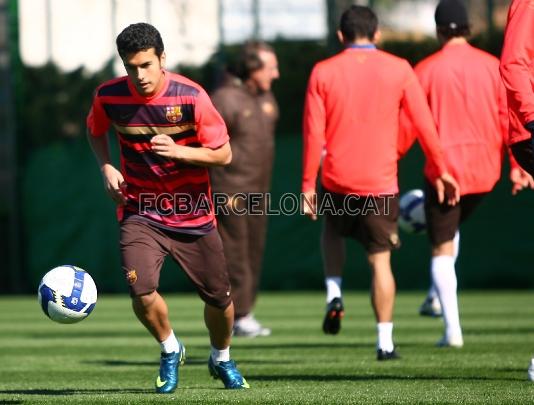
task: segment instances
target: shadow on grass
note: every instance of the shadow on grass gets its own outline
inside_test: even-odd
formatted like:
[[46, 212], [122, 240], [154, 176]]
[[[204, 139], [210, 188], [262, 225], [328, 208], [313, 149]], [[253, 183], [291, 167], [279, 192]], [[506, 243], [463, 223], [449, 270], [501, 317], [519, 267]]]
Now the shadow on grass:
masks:
[[12, 390], [0, 390], [0, 394], [34, 395], [53, 396], [64, 396], [86, 394], [94, 395], [103, 394], [111, 394], [115, 393], [126, 394], [153, 394], [154, 390], [131, 388], [100, 389], [70, 389], [44, 389]]
[[378, 374], [372, 375], [351, 375], [347, 374], [333, 375], [306, 375], [302, 374], [288, 375], [259, 375], [250, 374], [246, 377], [250, 381], [315, 381], [319, 382], [340, 381], [372, 381], [387, 380], [392, 381], [396, 380], [401, 381], [462, 381], [511, 381], [524, 382], [525, 378], [508, 378], [478, 376], [447, 376], [427, 375], [423, 376], [405, 375], [382, 375]]
[[[135, 367], [143, 366], [150, 367], [155, 367], [159, 366], [159, 361], [148, 361], [114, 360], [91, 360], [80, 362], [83, 364], [100, 365], [110, 367], [132, 366]], [[237, 359], [239, 364], [254, 365], [262, 365], [293, 364], [300, 363], [297, 361], [280, 360], [280, 361], [275, 360], [251, 359], [241, 360]], [[208, 356], [203, 357], [187, 357], [185, 363], [187, 365], [198, 365], [207, 366]]]
[[[344, 342], [340, 343], [333, 341], [321, 343], [322, 342], [317, 342], [285, 343], [266, 343], [250, 344], [238, 345], [237, 339], [232, 347], [238, 350], [255, 350], [262, 349], [260, 350], [275, 349], [344, 349], [375, 348], [375, 344], [371, 343], [356, 343]], [[408, 346], [403, 343], [403, 347]]]
[[90, 364], [108, 366], [136, 366], [134, 367], [143, 366], [148, 366], [153, 367], [159, 365], [159, 361], [155, 360], [156, 361], [135, 361], [127, 360], [129, 361], [121, 360], [93, 360], [89, 361], [82, 361], [81, 364]]
[[464, 335], [471, 336], [476, 336], [480, 335], [484, 336], [491, 335], [508, 335], [513, 334], [534, 333], [534, 327], [510, 327], [507, 325], [500, 328], [485, 328], [487, 327], [472, 328], [472, 327], [464, 329]]

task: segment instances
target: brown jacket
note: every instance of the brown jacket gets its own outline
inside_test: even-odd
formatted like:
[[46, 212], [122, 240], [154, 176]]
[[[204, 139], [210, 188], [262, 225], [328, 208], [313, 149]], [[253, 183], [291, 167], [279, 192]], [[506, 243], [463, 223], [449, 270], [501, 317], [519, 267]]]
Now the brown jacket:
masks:
[[232, 162], [227, 167], [214, 167], [210, 169], [213, 192], [232, 194], [254, 192], [268, 192], [270, 188], [271, 176], [274, 157], [274, 139], [275, 125], [279, 115], [278, 106], [272, 92], [253, 94], [239, 79], [229, 80], [229, 81], [213, 93], [211, 97], [214, 105], [221, 115], [227, 125], [233, 157]]

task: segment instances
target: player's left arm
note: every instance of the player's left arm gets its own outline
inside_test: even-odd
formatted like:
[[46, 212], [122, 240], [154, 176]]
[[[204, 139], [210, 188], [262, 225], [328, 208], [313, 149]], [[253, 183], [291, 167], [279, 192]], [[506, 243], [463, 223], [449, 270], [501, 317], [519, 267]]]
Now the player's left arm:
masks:
[[161, 134], [154, 136], [151, 140], [152, 150], [159, 155], [186, 163], [201, 166], [223, 166], [227, 165], [231, 162], [232, 156], [231, 148], [228, 141], [221, 146], [213, 149], [208, 147], [193, 147], [176, 144], [172, 138], [167, 135]]
[[313, 220], [317, 220], [317, 204], [316, 185], [317, 177], [321, 163], [321, 157], [324, 150], [325, 142], [326, 120], [325, 94], [324, 94], [319, 77], [319, 71], [316, 66], [311, 73], [306, 92], [303, 120], [303, 167], [301, 188], [303, 196], [301, 203], [304, 214]]

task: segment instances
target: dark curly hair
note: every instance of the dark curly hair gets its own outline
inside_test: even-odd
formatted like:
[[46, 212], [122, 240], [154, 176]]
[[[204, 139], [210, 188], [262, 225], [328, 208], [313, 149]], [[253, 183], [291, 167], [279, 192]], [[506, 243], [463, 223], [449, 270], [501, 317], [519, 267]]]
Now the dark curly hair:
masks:
[[136, 23], [128, 26], [117, 36], [116, 41], [117, 48], [119, 55], [123, 58], [129, 54], [154, 48], [157, 56], [160, 58], [164, 50], [163, 42], [159, 31], [153, 26], [146, 23]]
[[339, 28], [345, 40], [351, 42], [360, 38], [366, 38], [372, 41], [377, 30], [378, 26], [378, 20], [376, 15], [369, 7], [353, 5], [342, 14], [340, 21]]

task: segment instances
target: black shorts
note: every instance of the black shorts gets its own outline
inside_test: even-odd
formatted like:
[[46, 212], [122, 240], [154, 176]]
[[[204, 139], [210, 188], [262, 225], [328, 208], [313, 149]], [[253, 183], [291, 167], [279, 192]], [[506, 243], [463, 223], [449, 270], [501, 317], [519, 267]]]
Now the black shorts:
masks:
[[174, 260], [178, 263], [195, 286], [203, 301], [218, 308], [225, 309], [231, 302], [230, 285], [222, 243], [217, 230], [213, 229], [205, 235], [191, 235], [168, 231], [146, 222], [126, 219], [120, 225], [120, 245], [122, 268], [126, 280], [129, 286], [131, 296], [137, 296], [149, 294], [158, 288], [161, 268], [166, 256], [170, 254]]
[[453, 207], [445, 203], [440, 204], [438, 200], [437, 192], [433, 186], [427, 181], [425, 183], [425, 212], [428, 236], [433, 246], [441, 244], [445, 242], [453, 240], [456, 232], [459, 228], [459, 225], [469, 217], [480, 203], [482, 199], [487, 193], [469, 194], [461, 196], [460, 202]]
[[319, 213], [325, 215], [325, 220], [329, 222], [340, 236], [353, 238], [360, 242], [368, 253], [377, 253], [399, 248], [401, 243], [398, 234], [397, 220], [399, 215], [399, 208], [398, 195], [370, 196], [348, 195], [335, 193], [322, 188], [320, 192], [318, 201]]
[[534, 176], [534, 154], [532, 142], [532, 139], [526, 139], [528, 140], [521, 141], [511, 145], [510, 146], [511, 151], [513, 156], [520, 166], [532, 176]]

